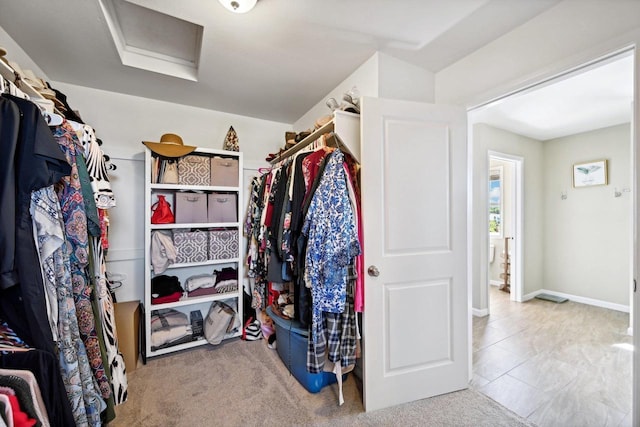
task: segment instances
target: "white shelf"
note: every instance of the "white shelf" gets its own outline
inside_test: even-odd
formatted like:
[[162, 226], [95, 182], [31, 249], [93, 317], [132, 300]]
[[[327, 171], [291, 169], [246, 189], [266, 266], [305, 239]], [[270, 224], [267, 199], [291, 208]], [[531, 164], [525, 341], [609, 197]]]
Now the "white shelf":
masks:
[[160, 224], [151, 224], [150, 227], [151, 230], [167, 229], [176, 229], [209, 228], [235, 228], [239, 227], [239, 222], [226, 222], [222, 223], [182, 223]]
[[150, 306], [152, 311], [161, 309], [181, 307], [191, 305], [222, 300], [237, 298], [239, 297], [239, 291], [233, 291], [235, 292], [219, 293], [204, 296], [194, 297], [184, 297], [178, 301], [167, 303], [157, 304], [153, 304]]
[[237, 191], [240, 189], [238, 187], [216, 186], [187, 185], [173, 184], [150, 184], [150, 189], [158, 191], [207, 191], [222, 192]]
[[[44, 97], [29, 84], [23, 80], [20, 80], [19, 84], [16, 86], [31, 98], [44, 99]], [[13, 69], [8, 65], [2, 61], [0, 61], [0, 74], [7, 80], [11, 82], [15, 83], [16, 77]]]
[[157, 356], [172, 353], [178, 351], [192, 348], [207, 344], [209, 343], [203, 337], [200, 339], [180, 344], [159, 349], [153, 351], [149, 350], [147, 356]]
[[[189, 349], [197, 347], [208, 344], [207, 340], [203, 338], [197, 340], [180, 344], [173, 346], [171, 346], [153, 351], [153, 356], [157, 356], [172, 353], [177, 351]], [[229, 339], [241, 336], [241, 333], [235, 333], [224, 338]]]
[[203, 262], [193, 263], [178, 263], [172, 264], [167, 267], [167, 270], [173, 269], [194, 267], [198, 266], [217, 265], [222, 264], [237, 263], [241, 262], [239, 258], [233, 258], [229, 259], [209, 260]]
[[[175, 309], [188, 315], [192, 310], [199, 310], [205, 320], [209, 308], [212, 302], [222, 300], [233, 300], [236, 306], [238, 314], [242, 320], [243, 299], [243, 271], [241, 238], [242, 228], [241, 222], [191, 223], [150, 224], [151, 208], [154, 198], [154, 194], [165, 192], [196, 191], [209, 193], [216, 192], [236, 193], [238, 202], [237, 211], [238, 218], [241, 218], [240, 208], [243, 200], [243, 190], [241, 186], [232, 187], [151, 183], [152, 155], [151, 151], [145, 150], [145, 300], [145, 317], [144, 315], [146, 343], [145, 349], [147, 357], [153, 357], [208, 344], [205, 338], [159, 349], [151, 350], [151, 321], [152, 311], [163, 309]], [[218, 229], [220, 228], [231, 229], [238, 233], [238, 253], [233, 258], [209, 260], [200, 262], [173, 264], [167, 267], [168, 275], [178, 276], [184, 288], [184, 282], [189, 276], [203, 273], [214, 268], [208, 266], [231, 264], [238, 270], [238, 289], [233, 292], [219, 293], [194, 297], [183, 296], [179, 301], [160, 304], [152, 304], [151, 297], [151, 279], [155, 276], [152, 270], [150, 257], [151, 233], [155, 230], [200, 229]], [[192, 154], [196, 155], [200, 154], [209, 157], [218, 156], [238, 159], [238, 182], [242, 183], [243, 159], [242, 153], [229, 151], [203, 148], [197, 148]]]
[[356, 161], [360, 162], [360, 115], [353, 113], [341, 111], [334, 111], [332, 120], [316, 130], [308, 136], [290, 148], [284, 151], [278, 156], [269, 162], [274, 165], [281, 160], [285, 159], [302, 150], [318, 139], [322, 135], [329, 132], [335, 132], [341, 139], [345, 147], [340, 147], [352, 155]]

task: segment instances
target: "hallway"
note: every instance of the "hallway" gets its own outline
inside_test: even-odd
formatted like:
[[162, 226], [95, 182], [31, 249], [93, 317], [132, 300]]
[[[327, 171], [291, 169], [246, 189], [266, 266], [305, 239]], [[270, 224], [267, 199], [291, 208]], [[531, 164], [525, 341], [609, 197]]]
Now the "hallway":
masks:
[[632, 337], [626, 334], [630, 316], [626, 313], [577, 303], [571, 301], [561, 304], [534, 299], [524, 303], [511, 302], [507, 294], [490, 285], [491, 314], [483, 318], [473, 317], [473, 378], [471, 386], [515, 412], [542, 427], [593, 426], [631, 426], [632, 346]]

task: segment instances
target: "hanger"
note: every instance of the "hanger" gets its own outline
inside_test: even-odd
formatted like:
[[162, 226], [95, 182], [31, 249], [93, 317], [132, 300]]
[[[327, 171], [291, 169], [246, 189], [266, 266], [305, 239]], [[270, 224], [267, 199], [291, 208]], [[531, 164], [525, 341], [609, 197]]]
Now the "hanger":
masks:
[[33, 348], [27, 347], [17, 347], [5, 344], [0, 344], [0, 352], [25, 352], [33, 350]]
[[348, 154], [352, 157], [354, 156], [341, 139], [337, 133], [333, 132], [331, 132], [327, 138], [327, 146], [329, 146], [334, 147], [339, 149], [343, 152]]
[[64, 119], [61, 115], [54, 112], [53, 106], [53, 102], [49, 100], [45, 99], [35, 98], [29, 98], [29, 100], [39, 108], [42, 115], [49, 126], [57, 126], [62, 124]]
[[72, 127], [74, 131], [78, 132], [76, 131], [82, 130], [84, 125], [80, 123], [76, 122], [72, 120], [67, 120]]
[[49, 126], [58, 126], [62, 124], [64, 120], [62, 116], [56, 113], [50, 113], [45, 111], [44, 113], [43, 111], [43, 116]]

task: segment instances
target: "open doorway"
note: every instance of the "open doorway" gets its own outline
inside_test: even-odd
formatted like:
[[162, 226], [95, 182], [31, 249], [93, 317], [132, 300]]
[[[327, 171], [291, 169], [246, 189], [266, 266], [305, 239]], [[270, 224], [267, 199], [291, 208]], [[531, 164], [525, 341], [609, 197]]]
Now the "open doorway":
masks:
[[[489, 220], [488, 225], [489, 241], [488, 264], [487, 272], [488, 276], [487, 283], [510, 295], [510, 299], [514, 301], [522, 301], [522, 248], [524, 236], [522, 232], [523, 216], [522, 182], [523, 158], [511, 154], [493, 151], [488, 151], [488, 188]], [[490, 313], [490, 293], [487, 293], [489, 301], [488, 307]]]
[[[562, 294], [580, 302], [623, 311], [630, 309], [633, 255], [633, 177], [636, 172], [631, 128], [633, 89], [633, 51], [627, 51], [518, 94], [509, 96], [470, 112], [473, 165], [473, 233], [476, 244], [474, 249], [472, 303], [476, 315], [487, 315], [488, 260], [490, 244], [487, 229], [489, 222], [489, 158], [492, 154], [509, 156], [522, 159], [521, 194], [522, 235], [515, 244], [524, 242], [522, 249], [515, 254], [526, 257], [526, 266], [523, 270], [521, 295], [516, 295], [515, 300], [527, 301], [541, 291]], [[581, 165], [589, 165], [593, 160], [606, 167], [606, 179], [598, 185], [584, 186], [573, 184]], [[609, 269], [575, 278], [570, 276], [595, 264], [602, 264]], [[601, 285], [613, 280], [616, 284], [607, 286]], [[583, 253], [575, 247], [590, 249]], [[590, 90], [595, 98], [588, 98]], [[560, 105], [560, 113], [555, 110]]]
[[[578, 73], [572, 73], [510, 97], [506, 97], [470, 114], [474, 177], [482, 177], [482, 184], [474, 187], [474, 235], [477, 245], [473, 295], [474, 314], [487, 316], [474, 318], [474, 386], [496, 400], [539, 425], [562, 425], [563, 421], [575, 423], [580, 412], [573, 405], [582, 400], [582, 414], [589, 414], [591, 422], [604, 412], [610, 414], [616, 425], [631, 422], [631, 379], [632, 338], [625, 334], [630, 323], [632, 268], [635, 257], [633, 246], [633, 177], [637, 170], [632, 138], [633, 52], [629, 51], [586, 66]], [[505, 299], [491, 289], [491, 236], [486, 232], [490, 217], [489, 202], [490, 159], [495, 152], [520, 156], [526, 164], [523, 174], [522, 220], [521, 250], [514, 252], [522, 257], [522, 263], [511, 262], [523, 269], [521, 296]], [[542, 132], [550, 132], [559, 117], [567, 120], [565, 133], [536, 136], [524, 120], [515, 120], [526, 112], [542, 117], [558, 105], [516, 103], [517, 98], [536, 100], [537, 92], [562, 95], [554, 101], [561, 106], [575, 100], [586, 105], [585, 90], [572, 92], [562, 92], [572, 86], [574, 77], [584, 85], [588, 73], [610, 72], [617, 67], [627, 70], [624, 78], [600, 77], [608, 94], [592, 107], [596, 117], [589, 120], [592, 127], [575, 128], [578, 110], [548, 118]], [[579, 167], [594, 162], [607, 168], [605, 182], [584, 187], [576, 183]], [[569, 297], [570, 303], [564, 306], [548, 306], [548, 302], [532, 299], [541, 292]], [[624, 112], [608, 102], [622, 96], [622, 92], [628, 93]], [[492, 121], [486, 111], [501, 111], [503, 121]], [[492, 296], [503, 305], [494, 310]], [[512, 313], [525, 307], [527, 316]], [[493, 259], [502, 264], [497, 247]], [[612, 357], [616, 360], [615, 367], [604, 362]], [[584, 335], [598, 336], [602, 339], [585, 339]], [[513, 300], [530, 302], [517, 305]]]

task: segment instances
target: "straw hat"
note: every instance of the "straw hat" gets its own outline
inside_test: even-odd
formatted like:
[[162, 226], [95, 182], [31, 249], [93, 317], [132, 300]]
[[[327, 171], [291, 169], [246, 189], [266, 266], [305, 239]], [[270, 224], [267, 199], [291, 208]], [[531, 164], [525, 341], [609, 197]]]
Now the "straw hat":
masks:
[[161, 136], [160, 142], [143, 141], [143, 144], [153, 152], [162, 156], [169, 157], [180, 157], [188, 154], [194, 151], [198, 147], [184, 145], [182, 138], [178, 135], [170, 133]]

